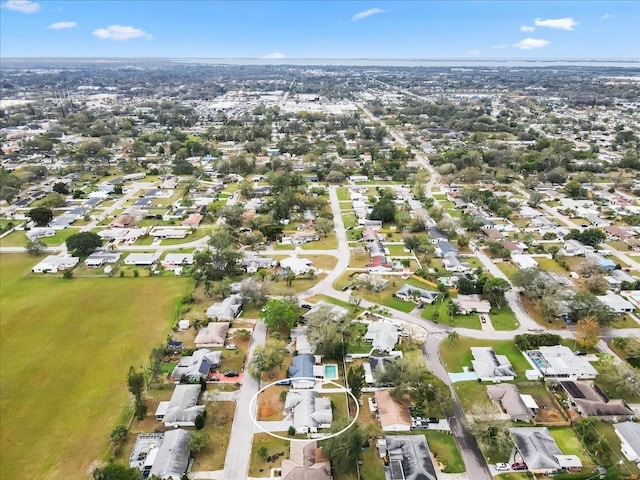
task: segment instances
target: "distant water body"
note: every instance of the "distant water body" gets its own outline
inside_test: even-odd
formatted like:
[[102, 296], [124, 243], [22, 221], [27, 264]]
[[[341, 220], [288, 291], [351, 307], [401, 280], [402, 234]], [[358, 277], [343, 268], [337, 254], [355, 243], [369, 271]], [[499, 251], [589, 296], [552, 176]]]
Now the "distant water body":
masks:
[[491, 68], [504, 67], [559, 67], [563, 66], [636, 68], [640, 67], [640, 59], [613, 59], [573, 60], [569, 59], [541, 60], [503, 59], [372, 59], [365, 58], [359, 59], [334, 59], [304, 58], [296, 59], [228, 58], [178, 58], [174, 59], [167, 59], [175, 62], [214, 65], [281, 65], [304, 66], [357, 66], [364, 67], [368, 66], [379, 67], [464, 67], [470, 68], [487, 67]]

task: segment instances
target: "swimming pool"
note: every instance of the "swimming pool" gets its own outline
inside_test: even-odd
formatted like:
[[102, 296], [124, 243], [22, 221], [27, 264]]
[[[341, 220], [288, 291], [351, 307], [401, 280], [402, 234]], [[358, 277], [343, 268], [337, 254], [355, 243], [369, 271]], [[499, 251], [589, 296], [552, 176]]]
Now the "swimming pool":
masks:
[[328, 365], [324, 365], [325, 378], [328, 379], [334, 379], [338, 378], [338, 373], [337, 364], [326, 364]]

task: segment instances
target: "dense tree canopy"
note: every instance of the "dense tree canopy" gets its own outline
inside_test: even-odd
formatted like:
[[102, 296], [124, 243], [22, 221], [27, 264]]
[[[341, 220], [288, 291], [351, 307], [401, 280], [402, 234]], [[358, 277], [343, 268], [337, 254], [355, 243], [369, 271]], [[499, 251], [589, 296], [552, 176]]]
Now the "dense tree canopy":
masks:
[[86, 256], [93, 252], [102, 245], [103, 241], [99, 235], [93, 232], [80, 232], [67, 238], [66, 243], [67, 249], [75, 255]]

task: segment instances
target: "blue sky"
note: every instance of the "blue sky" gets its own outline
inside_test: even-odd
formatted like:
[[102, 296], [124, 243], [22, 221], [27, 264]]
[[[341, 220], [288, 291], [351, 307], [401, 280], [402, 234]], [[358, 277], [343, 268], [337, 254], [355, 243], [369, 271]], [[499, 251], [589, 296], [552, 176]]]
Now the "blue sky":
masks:
[[139, 1], [112, 0], [108, 1], [0, 0], [0, 57], [199, 57], [222, 58], [494, 58], [550, 59], [621, 58], [640, 59], [640, 1], [517, 1], [509, 0], [487, 1], [322, 1], [306, 0], [270, 1], [266, 0], [190, 1], [153, 0]]

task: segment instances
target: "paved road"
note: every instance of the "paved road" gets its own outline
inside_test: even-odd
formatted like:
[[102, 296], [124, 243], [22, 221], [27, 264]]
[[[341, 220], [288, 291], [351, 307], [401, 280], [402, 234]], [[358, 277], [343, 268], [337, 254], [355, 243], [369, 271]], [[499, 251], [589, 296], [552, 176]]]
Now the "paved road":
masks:
[[[247, 477], [250, 460], [250, 456], [254, 430], [254, 425], [250, 413], [250, 401], [260, 388], [259, 381], [249, 374], [244, 376], [236, 409], [224, 466], [223, 480], [239, 480]], [[265, 343], [267, 331], [266, 327], [262, 321], [256, 323], [253, 332], [247, 358], [251, 360], [256, 347]], [[254, 405], [253, 417], [255, 417], [257, 405]]]

